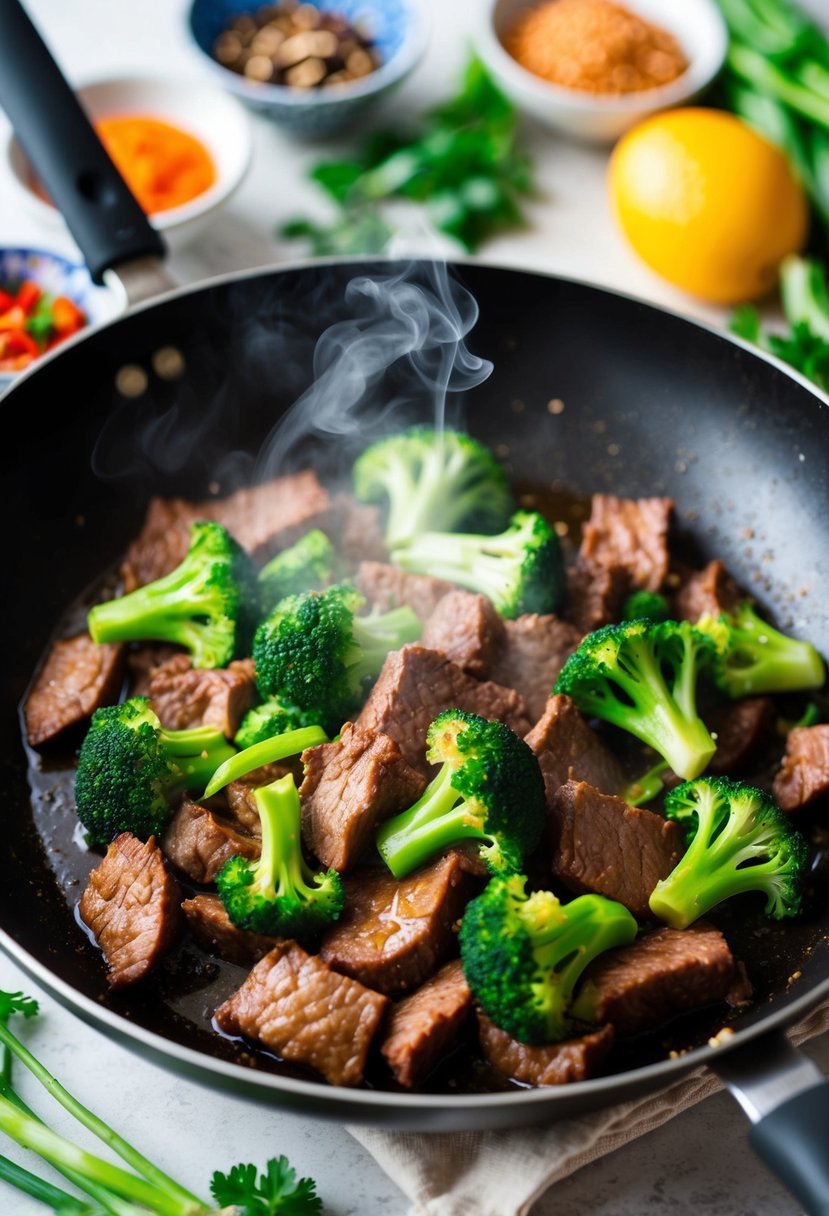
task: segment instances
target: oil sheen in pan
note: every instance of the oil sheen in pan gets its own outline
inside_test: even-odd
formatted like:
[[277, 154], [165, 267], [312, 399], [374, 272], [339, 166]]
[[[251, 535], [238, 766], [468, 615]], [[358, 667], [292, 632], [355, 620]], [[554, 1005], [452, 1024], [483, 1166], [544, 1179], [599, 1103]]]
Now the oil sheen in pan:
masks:
[[[39, 754], [26, 745], [33, 821], [57, 887], [58, 903], [66, 910], [60, 930], [75, 953], [83, 979], [77, 986], [114, 1012], [160, 1036], [225, 1060], [291, 1077], [319, 1080], [314, 1074], [215, 1030], [213, 1011], [243, 982], [247, 970], [209, 954], [185, 932], [177, 945], [139, 985], [112, 994], [107, 988], [103, 958], [77, 914], [77, 905], [91, 869], [99, 863], [104, 851], [88, 849], [73, 807], [74, 759], [84, 731], [68, 732], [57, 748]], [[800, 918], [782, 923], [768, 922], [761, 913], [762, 902], [750, 895], [729, 901], [706, 918], [722, 930], [736, 957], [744, 964], [754, 989], [753, 1006], [762, 1005], [786, 991], [823, 934], [818, 913], [829, 897], [829, 834], [807, 818], [799, 823], [812, 842], [815, 858], [811, 885]], [[623, 1072], [699, 1047], [731, 1024], [739, 1024], [739, 1011], [719, 1004], [676, 1019], [656, 1031], [617, 1044], [607, 1062], [606, 1072]], [[504, 1091], [517, 1088], [479, 1058], [471, 1024], [466, 1037], [421, 1086], [421, 1092], [470, 1093]], [[585, 503], [540, 487], [515, 487], [521, 499], [560, 523], [566, 551], [585, 513]], [[55, 638], [71, 636], [84, 628], [90, 594], [71, 604], [55, 629]], [[400, 1091], [376, 1057], [366, 1076], [366, 1087]], [[745, 777], [751, 782], [768, 787], [778, 754], [768, 756], [764, 769]], [[643, 768], [635, 748], [625, 758], [632, 776]], [[202, 890], [178, 875], [184, 898]], [[112, 575], [107, 575], [104, 597], [113, 594]], [[100, 599], [103, 582], [95, 589]]]

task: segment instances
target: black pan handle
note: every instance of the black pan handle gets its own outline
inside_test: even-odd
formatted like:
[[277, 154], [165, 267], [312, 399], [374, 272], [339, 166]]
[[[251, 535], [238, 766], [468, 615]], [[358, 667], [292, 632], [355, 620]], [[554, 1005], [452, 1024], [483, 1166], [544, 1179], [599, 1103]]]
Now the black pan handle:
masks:
[[64, 217], [95, 282], [102, 283], [104, 271], [146, 256], [163, 258], [167, 250], [161, 235], [153, 228], [105, 150], [85, 112], [19, 0], [0, 0], [0, 101], [25, 152]]
[[726, 1053], [717, 1061], [716, 1070], [751, 1120], [749, 1143], [760, 1158], [777, 1176], [802, 1206], [807, 1216], [829, 1216], [829, 1082], [810, 1059], [794, 1047], [781, 1031], [771, 1032], [740, 1048]]

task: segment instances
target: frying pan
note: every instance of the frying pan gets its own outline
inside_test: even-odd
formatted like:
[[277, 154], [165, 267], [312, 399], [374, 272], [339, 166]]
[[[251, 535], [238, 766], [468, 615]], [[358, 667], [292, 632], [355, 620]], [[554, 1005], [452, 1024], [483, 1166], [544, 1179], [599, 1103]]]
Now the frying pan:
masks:
[[[445, 404], [449, 420], [463, 424], [502, 456], [520, 485], [577, 505], [597, 490], [629, 496], [665, 494], [674, 498], [680, 542], [698, 564], [717, 555], [783, 626], [829, 653], [829, 572], [823, 528], [829, 515], [829, 401], [799, 376], [728, 336], [642, 301], [577, 281], [460, 260], [453, 263], [339, 259], [229, 275], [131, 305], [125, 316], [72, 340], [19, 378], [1, 401], [11, 434], [5, 472], [10, 590], [5, 599], [6, 675], [2, 688], [2, 790], [6, 806], [0, 944], [34, 979], [77, 1015], [132, 1049], [212, 1086], [339, 1120], [411, 1129], [496, 1128], [564, 1117], [652, 1090], [705, 1063], [719, 1072], [752, 1119], [751, 1142], [811, 1213], [829, 1213], [829, 1082], [788, 1043], [784, 1030], [829, 995], [829, 895], [819, 863], [807, 912], [789, 925], [768, 925], [737, 901], [718, 920], [755, 983], [756, 999], [713, 1048], [708, 1041], [723, 1012], [669, 1029], [652, 1056], [635, 1048], [612, 1075], [559, 1088], [489, 1091], [481, 1085], [406, 1094], [376, 1085], [353, 1091], [326, 1086], [264, 1057], [248, 1068], [243, 1049], [210, 1030], [211, 985], [231, 982], [183, 950], [174, 968], [126, 996], [108, 993], [100, 958], [72, 916], [85, 856], [75, 841], [61, 756], [29, 756], [21, 743], [19, 705], [55, 630], [66, 626], [139, 529], [151, 494], [203, 498], [273, 472], [317, 462], [324, 476], [341, 474], [391, 396], [407, 419], [433, 416], [434, 394], [411, 386], [411, 360], [399, 359], [367, 384], [353, 435], [279, 448], [280, 426], [318, 375], [319, 338], [353, 318], [356, 285], [396, 279], [475, 304], [479, 312], [466, 340], [472, 356], [492, 361], [492, 373], [463, 393], [452, 379]], [[0, 0], [0, 100], [51, 194], [57, 199], [96, 279], [117, 271], [134, 298], [163, 280], [162, 244], [131, 199], [27, 17], [13, 0]]]

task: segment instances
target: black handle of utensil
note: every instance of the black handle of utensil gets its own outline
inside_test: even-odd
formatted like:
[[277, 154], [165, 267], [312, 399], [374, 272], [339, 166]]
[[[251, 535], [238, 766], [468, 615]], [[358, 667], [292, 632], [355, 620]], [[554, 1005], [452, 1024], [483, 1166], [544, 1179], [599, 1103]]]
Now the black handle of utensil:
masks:
[[829, 1216], [829, 1082], [822, 1082], [788, 1099], [752, 1126], [749, 1131], [749, 1142], [755, 1151], [797, 1199], [808, 1216]]
[[19, 0], [0, 0], [0, 101], [25, 152], [65, 220], [96, 283], [102, 282], [104, 271], [144, 256], [164, 257], [167, 248], [159, 233], [153, 228], [105, 150], [85, 112]]

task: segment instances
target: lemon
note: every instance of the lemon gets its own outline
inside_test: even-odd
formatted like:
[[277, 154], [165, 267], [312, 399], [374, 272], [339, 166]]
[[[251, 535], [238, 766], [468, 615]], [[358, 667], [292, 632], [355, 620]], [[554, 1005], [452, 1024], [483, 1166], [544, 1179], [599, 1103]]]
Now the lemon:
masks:
[[608, 167], [608, 187], [614, 215], [632, 248], [653, 271], [683, 290], [706, 301], [725, 305], [759, 299], [775, 288], [782, 258], [802, 250], [808, 231], [810, 204], [783, 153], [736, 116], [716, 109], [685, 107], [656, 114], [628, 131], [613, 148]]

